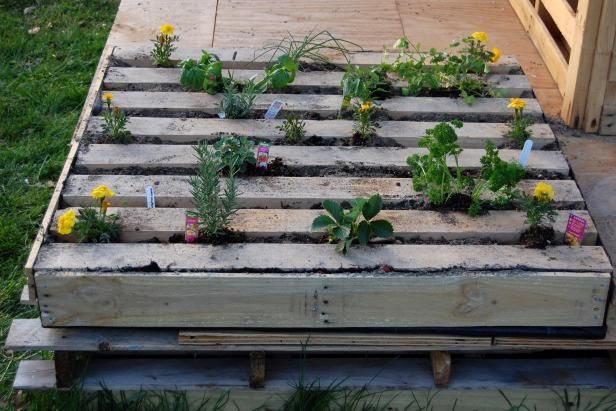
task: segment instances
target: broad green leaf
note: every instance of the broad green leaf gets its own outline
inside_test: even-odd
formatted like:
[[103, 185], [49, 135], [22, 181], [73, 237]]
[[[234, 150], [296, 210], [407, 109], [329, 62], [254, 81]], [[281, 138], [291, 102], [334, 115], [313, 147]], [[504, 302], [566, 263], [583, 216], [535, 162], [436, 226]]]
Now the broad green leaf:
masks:
[[342, 223], [344, 219], [344, 211], [341, 205], [338, 203], [334, 201], [330, 200], [324, 200], [322, 204], [325, 210], [329, 212], [332, 216], [338, 223]]
[[312, 225], [312, 230], [319, 230], [330, 225], [336, 225], [335, 221], [328, 216], [324, 215], [320, 215], [313, 220]]
[[362, 221], [358, 226], [357, 232], [358, 240], [361, 245], [366, 245], [370, 239], [371, 232], [371, 228], [369, 223], [365, 221]]
[[382, 207], [382, 199], [379, 194], [375, 194], [363, 205], [362, 212], [363, 215], [366, 220], [370, 220], [376, 216], [380, 211]]
[[370, 222], [371, 233], [378, 237], [383, 238], [387, 238], [393, 236], [393, 228], [392, 224], [388, 221], [384, 220], [377, 220]]
[[349, 236], [351, 231], [349, 226], [338, 226], [332, 230], [333, 235], [338, 239], [341, 240], [346, 240]]

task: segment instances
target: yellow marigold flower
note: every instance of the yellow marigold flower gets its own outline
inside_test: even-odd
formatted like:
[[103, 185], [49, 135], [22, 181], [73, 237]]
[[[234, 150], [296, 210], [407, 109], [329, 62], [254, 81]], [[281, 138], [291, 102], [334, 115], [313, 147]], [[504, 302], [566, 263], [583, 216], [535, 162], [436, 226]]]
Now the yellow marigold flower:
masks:
[[58, 233], [62, 235], [66, 235], [71, 234], [76, 221], [76, 216], [73, 210], [71, 208], [58, 218]]
[[159, 29], [162, 34], [167, 35], [169, 36], [174, 34], [175, 29], [171, 24], [167, 23], [163, 25], [159, 28]]
[[501, 55], [501, 50], [497, 48], [492, 48], [491, 52], [492, 52], [491, 62], [494, 63], [495, 63], [500, 59]]
[[371, 108], [372, 107], [372, 103], [369, 101], [365, 101], [367, 102], [362, 103], [359, 109], [359, 112], [362, 113], [368, 112]]
[[111, 205], [112, 204], [108, 201], [103, 201], [101, 207], [102, 211], [104, 212], [108, 211], [107, 210]]
[[102, 99], [107, 102], [110, 102], [113, 98], [113, 94], [109, 92], [105, 92], [102, 96]]
[[486, 33], [484, 32], [475, 32], [473, 33], [472, 33], [471, 37], [481, 42], [486, 43], [488, 42], [488, 37]]
[[536, 199], [546, 201], [550, 201], [555, 197], [555, 192], [553, 186], [547, 183], [542, 182], [538, 182], [534, 190], [533, 194]]
[[516, 110], [524, 109], [526, 105], [525, 101], [519, 98], [512, 98], [511, 97], [510, 102], [507, 107], [510, 108], [512, 108]]
[[103, 199], [107, 197], [112, 197], [116, 194], [104, 185], [102, 185], [97, 187], [91, 192], [91, 196], [96, 199]]

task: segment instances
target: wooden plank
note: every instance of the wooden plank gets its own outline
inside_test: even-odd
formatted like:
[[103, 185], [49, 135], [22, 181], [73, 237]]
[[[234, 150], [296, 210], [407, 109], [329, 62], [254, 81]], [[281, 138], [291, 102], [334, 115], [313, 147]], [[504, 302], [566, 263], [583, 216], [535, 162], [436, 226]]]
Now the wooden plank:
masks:
[[[180, 78], [181, 68], [154, 68], [112, 67], [107, 72], [104, 83], [104, 87], [109, 90], [153, 91], [170, 90], [181, 91]], [[293, 90], [310, 93], [315, 92], [337, 94], [341, 93], [341, 81], [345, 72], [339, 71], [310, 71], [308, 72], [299, 72], [293, 82], [289, 85], [288, 90]], [[504, 97], [520, 97], [531, 93], [532, 89], [525, 75], [503, 74], [489, 74], [485, 80]], [[264, 70], [245, 70], [235, 69], [224, 75], [231, 75], [236, 81], [245, 81], [253, 77], [260, 80], [264, 77]], [[398, 93], [407, 83], [403, 81], [393, 81], [394, 88]]]
[[[283, 120], [240, 120], [205, 118], [181, 118], [129, 117], [127, 127], [134, 137], [152, 142], [173, 143], [193, 143], [203, 140], [214, 140], [225, 134], [232, 134], [253, 137], [260, 140], [274, 141], [284, 137], [284, 133], [276, 128], [282, 125]], [[506, 137], [510, 130], [506, 123], [467, 123], [457, 131], [459, 144], [464, 148], [483, 148], [486, 141], [490, 141], [499, 146], [511, 140]], [[435, 126], [438, 122], [392, 121], [378, 121], [377, 138], [391, 140], [405, 147], [416, 147], [419, 139], [425, 135], [425, 130]], [[316, 136], [328, 141], [348, 139], [353, 133], [353, 122], [349, 120], [305, 120], [306, 139]], [[533, 148], [540, 149], [548, 145], [552, 146], [557, 142], [549, 125], [544, 123], [536, 123], [529, 127], [534, 142]], [[88, 135], [100, 138], [103, 134], [103, 121], [101, 117], [92, 117], [88, 127]]]
[[[455, 99], [444, 97], [393, 97], [380, 102], [380, 107], [393, 119], [418, 119], [429, 120], [438, 117], [459, 117], [463, 120], [469, 119], [490, 120], [511, 119], [511, 109], [507, 108], [509, 98], [477, 98], [472, 105], [468, 105], [461, 98]], [[117, 91], [113, 93], [115, 104], [131, 114], [149, 114], [153, 111], [162, 114], [203, 113], [216, 116], [219, 111], [218, 105], [222, 94], [211, 95], [197, 92], [171, 92]], [[342, 95], [259, 94], [255, 99], [253, 111], [266, 111], [274, 100], [283, 101], [283, 112], [308, 112], [326, 116], [338, 115], [342, 102]], [[541, 108], [535, 99], [527, 98], [525, 114], [537, 120], [542, 118]]]
[[374, 270], [384, 265], [393, 267], [393, 271], [408, 272], [417, 272], [460, 269], [473, 271], [494, 269], [503, 270], [522, 269], [526, 270], [610, 272], [611, 266], [603, 248], [599, 246], [590, 246], [574, 248], [566, 246], [553, 246], [542, 250], [506, 245], [398, 245], [392, 244], [376, 246], [356, 247], [357, 252], [346, 256], [337, 253], [331, 244], [269, 244], [249, 243], [215, 246], [204, 244], [162, 244], [148, 243], [126, 244], [87, 244], [49, 243], [42, 248], [34, 270], [78, 271], [87, 270], [112, 271], [116, 270], [133, 271], [152, 266], [153, 261], [163, 271], [244, 272], [267, 272], [273, 270], [277, 272], [314, 271], [339, 272], [356, 271], [362, 269]]
[[266, 373], [266, 369], [265, 352], [261, 351], [254, 351], [249, 354], [250, 361], [249, 380], [249, 386], [252, 388], [263, 388], [265, 385]]
[[445, 351], [431, 351], [430, 354], [430, 358], [435, 386], [439, 388], [445, 388], [448, 386], [451, 375], [451, 354]]
[[548, 350], [558, 349], [561, 350], [616, 350], [616, 336], [612, 333], [608, 333], [607, 337], [601, 340], [579, 339], [538, 338], [531, 338], [495, 337], [494, 340], [495, 348], [515, 350], [525, 350], [529, 349]]
[[[216, 54], [220, 59], [224, 69], [262, 70], [273, 60], [273, 53], [266, 53], [258, 48], [204, 48], [208, 52]], [[116, 47], [113, 56], [115, 60], [133, 67], [152, 67], [150, 55], [151, 46], [133, 45]], [[357, 52], [350, 56], [351, 64], [363, 67], [378, 65], [382, 62], [393, 62], [397, 56], [393, 53], [389, 53], [386, 57], [381, 50], [377, 52]], [[498, 62], [489, 66], [491, 74], [510, 74], [520, 71], [520, 66], [515, 57], [505, 55], [500, 58]], [[201, 56], [202, 47], [196, 48], [184, 47], [180, 45], [171, 57], [171, 61], [178, 62], [188, 58], [197, 59]], [[335, 56], [330, 56], [331, 62], [344, 68], [348, 65], [346, 60]]]
[[601, 120], [601, 125], [599, 133], [605, 135], [616, 135], [616, 104], [614, 105], [604, 105]]
[[[616, 57], [615, 48], [616, 26], [616, 2], [612, 0], [603, 2], [603, 8], [599, 25], [596, 42], [594, 59], [590, 75], [590, 80], [587, 93], [587, 97], [583, 127], [586, 132], [597, 132], [600, 126], [602, 109], [604, 104], [616, 103], [616, 83], [614, 83], [614, 93], [610, 98], [609, 93], [609, 83], [608, 79], [611, 59], [613, 53]], [[616, 68], [616, 64], [612, 63]]]
[[[270, 150], [270, 159], [280, 158], [285, 167], [304, 171], [311, 168], [319, 174], [328, 168], [352, 167], [357, 169], [394, 170], [408, 171], [407, 158], [414, 154], [427, 154], [427, 149], [422, 148], [311, 146], [272, 146]], [[151, 169], [194, 170], [198, 164], [193, 145], [125, 144], [92, 144], [79, 153], [76, 166], [84, 170], [95, 172], [106, 170]], [[569, 176], [569, 165], [561, 152], [536, 150], [531, 152], [526, 169], [536, 171], [544, 171], [550, 174]], [[459, 166], [468, 170], [477, 170], [481, 168], [480, 158], [486, 153], [483, 149], [466, 149], [460, 155], [458, 161]], [[521, 151], [504, 149], [499, 152], [501, 159], [518, 161]], [[454, 158], [448, 158], [449, 167], [455, 167]]]
[[[487, 240], [507, 244], [518, 244], [520, 235], [528, 226], [524, 224], [526, 214], [516, 211], [490, 211], [487, 215], [474, 218], [463, 212], [441, 212], [410, 210], [384, 210], [378, 216], [390, 221], [393, 225], [396, 238], [408, 240], [470, 240]], [[230, 229], [250, 239], [261, 238], [284, 238], [290, 235], [300, 238], [310, 237], [316, 240], [324, 236], [324, 229], [316, 232], [311, 230], [311, 224], [314, 218], [324, 212], [319, 210], [240, 209], [234, 217]], [[120, 215], [122, 224], [120, 242], [136, 242], [153, 240], [168, 242], [174, 236], [183, 238], [185, 231], [185, 216], [188, 209], [180, 208], [110, 208], [108, 212]], [[560, 211], [554, 224], [555, 236], [554, 244], [562, 244], [570, 211]], [[583, 245], [595, 245], [597, 240], [597, 231], [588, 212], [581, 210], [575, 213], [589, 222], [583, 240]], [[67, 210], [58, 211], [50, 232], [57, 236], [57, 241], [75, 241], [74, 237], [64, 237], [57, 234], [57, 216]]]
[[34, 240], [24, 267], [25, 273], [28, 279], [29, 293], [31, 303], [36, 305], [36, 292], [34, 285], [33, 266], [52, 220], [54, 214], [59, 204], [61, 193], [72, 166], [78, 150], [80, 140], [85, 131], [103, 81], [104, 74], [109, 64], [110, 58], [113, 50], [108, 47], [103, 50], [85, 101], [72, 137], [69, 151], [60, 175], [57, 180], [55, 188]]
[[[303, 246], [294, 245], [295, 252], [278, 244], [265, 247], [271, 254], [265, 258], [263, 245], [228, 246], [214, 254], [202, 247], [189, 247], [190, 253], [179, 251], [168, 265], [164, 266], [166, 250], [160, 249], [157, 257], [143, 249], [134, 249], [134, 245], [122, 244], [123, 248], [98, 248], [97, 255], [107, 255], [108, 262], [102, 262], [89, 250], [79, 247], [80, 255], [57, 245], [44, 248], [35, 275], [40, 292], [41, 320], [45, 327], [100, 326], [104, 327], [329, 328], [369, 327], [374, 328], [506, 326], [602, 326], [610, 277], [610, 272], [576, 272], [532, 271], [542, 264], [545, 271], [557, 265], [571, 271], [582, 265], [594, 270], [606, 264], [596, 252], [584, 247], [579, 252], [547, 250], [541, 257], [555, 259], [545, 263], [537, 261], [538, 253], [520, 249], [512, 255], [511, 250], [502, 250], [499, 265], [494, 266], [494, 255], [484, 259], [497, 249], [473, 248], [474, 255], [467, 254], [473, 247], [430, 249], [399, 248], [365, 249], [348, 257], [333, 256], [333, 247], [311, 249], [320, 253], [311, 257], [301, 252]], [[326, 271], [333, 271], [330, 262], [336, 261], [336, 270], [376, 267], [386, 262], [395, 268], [391, 273], [315, 274], [302, 273], [268, 274], [255, 267], [270, 265], [257, 259], [271, 258], [283, 271], [291, 266], [322, 267]], [[246, 266], [256, 272], [230, 274], [179, 272], [193, 267], [189, 260], [201, 260], [206, 257], [211, 271], [222, 265], [236, 269]], [[114, 266], [129, 270], [146, 257], [150, 266], [156, 264], [174, 272], [112, 272]], [[413, 274], [396, 271], [419, 268], [452, 270], [441, 274], [427, 273]], [[586, 264], [575, 264], [565, 253], [584, 259]], [[285, 251], [284, 259], [294, 261], [286, 264], [276, 257], [278, 251]], [[529, 271], [515, 270], [522, 260]], [[86, 270], [90, 271], [46, 271], [49, 269]], [[128, 262], [124, 249], [134, 252]], [[499, 268], [496, 272], [475, 271], [491, 268]], [[433, 260], [435, 255], [445, 256], [426, 264], [426, 259]], [[50, 256], [50, 252], [62, 252], [59, 257]], [[254, 249], [261, 249], [261, 256], [254, 255]], [[236, 262], [226, 262], [230, 256]], [[431, 255], [418, 255], [422, 251]]]
[[568, 64], [555, 41], [540, 17], [528, 1], [516, 0], [508, 0], [511, 6], [518, 16], [525, 30], [529, 35], [533, 43], [538, 50], [558, 86], [561, 93], [564, 93], [567, 83], [567, 74]]
[[559, 30], [569, 45], [574, 44], [576, 35], [576, 14], [567, 0], [553, 0], [549, 1], [543, 1], [541, 2], [554, 21]]
[[20, 304], [24, 305], [28, 305], [35, 306], [36, 304], [36, 297], [31, 297], [30, 294], [30, 287], [27, 285], [25, 285], [22, 290], [22, 292], [20, 296]]
[[484, 350], [491, 349], [491, 337], [467, 337], [451, 335], [439, 335], [384, 333], [340, 333], [290, 332], [282, 333], [211, 331], [183, 331], [179, 333], [176, 329], [114, 328], [43, 328], [40, 319], [36, 319], [17, 319], [12, 322], [4, 348], [11, 351], [70, 350], [88, 352], [162, 352], [171, 353], [194, 352], [247, 352], [255, 350], [270, 352], [298, 352], [302, 350], [302, 343], [310, 342], [305, 347], [307, 352], [347, 353], [352, 352], [389, 352], [427, 351], [438, 349], [451, 351]]
[[[452, 376], [450, 387], [435, 394], [428, 361], [424, 358], [337, 359], [333, 360], [305, 359], [303, 368], [306, 382], [319, 381], [322, 386], [340, 382], [342, 389], [357, 390], [367, 387], [373, 398], [396, 409], [409, 408], [415, 396], [420, 402], [432, 396], [431, 405], [436, 409], [452, 409], [454, 402], [456, 410], [467, 411], [505, 409], [507, 405], [503, 395], [514, 404], [524, 403], [531, 409], [544, 410], [558, 409], [563, 404], [558, 395], [563, 396], [565, 386], [571, 399], [579, 396], [583, 403], [598, 404], [603, 397], [613, 395], [612, 390], [616, 384], [612, 370], [603, 358], [525, 359], [513, 360], [473, 358], [456, 360], [456, 372]], [[221, 395], [230, 395], [224, 411], [251, 409], [260, 404], [269, 409], [280, 409], [292, 391], [288, 381], [298, 381], [300, 371], [296, 362], [275, 359], [271, 362], [273, 374], [263, 389], [253, 390], [246, 387], [245, 362], [241, 359], [97, 359], [93, 360], [84, 380], [84, 390], [99, 391], [104, 387], [112, 391], [169, 390], [186, 390], [189, 401], [202, 401], [204, 396], [215, 399]], [[14, 388], [26, 390], [53, 388], [53, 361], [21, 361]]]
[[[353, 200], [358, 197], [368, 197], [376, 193], [380, 193], [386, 205], [407, 205], [421, 199], [421, 195], [412, 189], [412, 179], [404, 178], [319, 177], [254, 177], [238, 179], [238, 206], [242, 208], [319, 208], [323, 199], [332, 199], [340, 202]], [[192, 207], [192, 197], [190, 193], [189, 176], [157, 175], [138, 176], [124, 175], [82, 175], [72, 174], [67, 181], [62, 199], [67, 206], [91, 206], [93, 201], [90, 195], [91, 190], [101, 184], [109, 186], [116, 194], [112, 200], [115, 207], [146, 207], [145, 189], [150, 185], [154, 189], [157, 207], [171, 207], [188, 208]], [[584, 208], [584, 200], [574, 180], [549, 180], [555, 191], [554, 205], [559, 208]], [[538, 180], [524, 180], [517, 186], [527, 193], [531, 193]]]
[[584, 125], [584, 115], [589, 94], [590, 75], [592, 74], [600, 20], [603, 7], [603, 0], [579, 0], [577, 9], [575, 31], [571, 45], [571, 50], [567, 72], [567, 81], [563, 96], [563, 104], [561, 115], [564, 121], [571, 127], [577, 128]]

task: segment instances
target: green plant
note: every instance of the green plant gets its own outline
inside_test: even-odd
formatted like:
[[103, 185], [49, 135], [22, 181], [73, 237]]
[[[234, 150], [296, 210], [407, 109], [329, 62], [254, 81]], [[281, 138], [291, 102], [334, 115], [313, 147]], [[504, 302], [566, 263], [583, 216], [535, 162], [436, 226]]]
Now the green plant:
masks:
[[[415, 154], [407, 158], [407, 163], [410, 168], [413, 179], [413, 186], [416, 191], [425, 193], [428, 197], [430, 203], [436, 206], [446, 204], [452, 195], [464, 193], [472, 186], [473, 180], [469, 177], [463, 175], [463, 170], [459, 167], [458, 158], [462, 151], [456, 142], [458, 138], [454, 128], [462, 128], [462, 121], [454, 120], [448, 123], [439, 123], [432, 129], [426, 129], [426, 135], [419, 140], [419, 146], [428, 149], [428, 154], [423, 155]], [[451, 173], [447, 161], [449, 157], [453, 158], [455, 165], [455, 174]]]
[[289, 144], [290, 143], [295, 143], [302, 140], [306, 134], [305, 127], [306, 123], [297, 116], [292, 114], [287, 116], [281, 125], [276, 127], [276, 129], [284, 133], [284, 141]]
[[514, 161], [504, 161], [499, 156], [499, 152], [493, 143], [489, 141], [485, 143], [485, 153], [480, 160], [481, 168], [481, 178], [487, 180], [487, 187], [496, 194], [492, 202], [495, 206], [502, 206], [513, 202], [519, 195], [519, 190], [515, 187], [525, 177], [525, 170], [520, 164]]
[[159, 28], [159, 32], [156, 36], [154, 40], [152, 40], [154, 47], [150, 54], [156, 66], [161, 67], [170, 67], [172, 64], [170, 60], [171, 53], [176, 50], [174, 43], [179, 40], [178, 36], [174, 34], [175, 28], [169, 23], [163, 25]]
[[245, 173], [250, 165], [254, 166], [256, 164], [256, 160], [253, 147], [254, 147], [254, 142], [244, 137], [238, 137], [226, 135], [214, 144], [216, 154], [221, 160], [222, 165], [227, 172], [231, 174], [231, 170], [235, 170], [239, 173]]
[[439, 64], [445, 61], [446, 57], [445, 53], [432, 48], [427, 52], [422, 52], [420, 44], [411, 44], [405, 36], [396, 42], [400, 49], [393, 64], [382, 64], [383, 70], [393, 72], [401, 79], [407, 82], [407, 86], [402, 88], [402, 94], [405, 96], [416, 96], [424, 92], [441, 88], [442, 82], [441, 74]]
[[[326, 200], [322, 202], [323, 207], [330, 215], [321, 215], [315, 218], [312, 224], [312, 229], [317, 230], [325, 228], [330, 242], [337, 242], [336, 251], [346, 254], [353, 243], [358, 242], [362, 245], [366, 245], [372, 237], [376, 237], [387, 238], [393, 236], [393, 227], [389, 221], [385, 220], [371, 220], [382, 210], [382, 199], [380, 195], [376, 194], [367, 200], [363, 198], [354, 199], [351, 210], [344, 210], [340, 204], [331, 200]], [[360, 222], [359, 218], [360, 216], [364, 217]]]
[[531, 137], [531, 131], [527, 129], [534, 123], [532, 119], [524, 116], [524, 109], [526, 105], [523, 99], [515, 98], [511, 98], [507, 108], [514, 108], [512, 120], [508, 123], [510, 130], [508, 136], [514, 140], [518, 145], [522, 146], [527, 139]]
[[278, 42], [265, 47], [262, 55], [270, 54], [276, 57], [276, 62], [265, 69], [267, 83], [274, 89], [280, 89], [286, 87], [293, 82], [300, 67], [300, 59], [309, 59], [315, 62], [322, 63], [327, 63], [330, 61], [321, 53], [325, 50], [336, 52], [344, 57], [349, 62], [349, 46], [353, 46], [361, 49], [357, 44], [341, 39], [335, 37], [328, 31], [321, 31], [316, 33], [312, 32], [308, 33], [303, 39], [299, 40], [295, 39], [291, 33]]
[[222, 65], [217, 55], [209, 53], [203, 50], [199, 63], [191, 59], [184, 60], [180, 63], [181, 71], [180, 83], [184, 86], [196, 91], [203, 90], [210, 94], [215, 94], [223, 89]]
[[361, 67], [353, 65], [348, 65], [345, 73], [341, 81], [343, 93], [343, 108], [347, 107], [353, 98], [358, 98], [364, 101], [369, 101], [375, 99], [379, 100], [384, 99], [390, 96], [392, 92], [392, 83], [382, 66], [368, 67]]
[[354, 112], [353, 111], [354, 120], [353, 131], [358, 138], [364, 143], [372, 142], [373, 139], [376, 134], [376, 130], [372, 121], [372, 116], [375, 110], [374, 105], [369, 101], [365, 101], [360, 104], [356, 104], [353, 106]]
[[131, 134], [126, 128], [127, 120], [126, 116], [119, 107], [112, 107], [113, 94], [109, 92], [103, 94], [102, 98], [105, 103], [105, 107], [103, 110], [103, 118], [105, 123], [103, 127], [105, 135], [114, 143], [129, 143]]
[[550, 222], [554, 222], [557, 215], [552, 202], [555, 195], [554, 189], [550, 184], [542, 182], [538, 182], [534, 190], [533, 195], [522, 195], [521, 208], [527, 213], [526, 223], [532, 227], [536, 227]]
[[220, 171], [225, 165], [214, 148], [203, 142], [194, 147], [198, 162], [196, 176], [190, 178], [191, 193], [195, 209], [189, 213], [199, 219], [200, 234], [207, 239], [211, 240], [221, 236], [237, 211], [237, 189], [235, 177], [237, 170], [237, 165], [233, 163], [227, 165], [228, 173], [224, 190], [221, 195]]
[[223, 113], [225, 118], [236, 119], [248, 118], [252, 111], [252, 107], [256, 98], [257, 94], [263, 92], [266, 84], [262, 81], [257, 83], [254, 82], [254, 77], [248, 80], [242, 85], [241, 92], [238, 88], [238, 83], [231, 78], [226, 78], [224, 84], [224, 92], [221, 100], [219, 104], [219, 110]]

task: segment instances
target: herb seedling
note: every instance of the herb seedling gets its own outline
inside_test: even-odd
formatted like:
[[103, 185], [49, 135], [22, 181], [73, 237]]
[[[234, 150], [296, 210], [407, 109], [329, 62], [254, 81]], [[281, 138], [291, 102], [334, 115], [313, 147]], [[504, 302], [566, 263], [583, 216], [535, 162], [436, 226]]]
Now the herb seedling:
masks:
[[127, 117], [118, 106], [112, 107], [113, 94], [109, 92], [107, 92], [102, 95], [102, 99], [105, 103], [105, 107], [103, 110], [103, 118], [105, 123], [103, 127], [106, 136], [114, 143], [128, 143], [130, 140], [130, 132], [126, 129]]
[[[354, 199], [351, 210], [344, 210], [340, 204], [331, 200], [326, 200], [322, 202], [323, 207], [330, 215], [321, 215], [315, 218], [312, 224], [312, 230], [319, 230], [325, 228], [327, 232], [329, 241], [332, 243], [337, 242], [336, 251], [347, 254], [352, 244], [357, 242], [362, 245], [366, 245], [374, 237], [387, 238], [393, 236], [393, 226], [388, 220], [373, 220], [382, 209], [382, 199], [379, 194], [375, 194], [367, 200], [363, 198]], [[363, 217], [360, 221], [360, 216]]]
[[248, 166], [255, 166], [256, 160], [254, 153], [254, 142], [249, 140], [245, 137], [237, 137], [228, 135], [223, 137], [213, 145], [216, 152], [216, 154], [220, 159], [225, 171], [229, 173], [234, 170], [239, 173], [246, 173]]
[[503, 206], [512, 202], [519, 196], [519, 191], [516, 187], [519, 182], [525, 177], [525, 169], [517, 161], [504, 161], [499, 156], [499, 152], [493, 143], [489, 141], [485, 143], [485, 153], [480, 160], [481, 166], [481, 177], [487, 181], [489, 190], [496, 194], [495, 198], [492, 200], [492, 204], [499, 206]]
[[221, 194], [220, 171], [225, 165], [215, 149], [204, 142], [194, 147], [198, 163], [196, 176], [190, 178], [191, 192], [195, 210], [188, 213], [199, 220], [200, 234], [207, 239], [211, 240], [221, 236], [230, 223], [233, 216], [237, 211], [237, 189], [235, 177], [238, 169], [234, 163], [228, 164], [228, 170], [225, 187]]
[[284, 133], [284, 139], [285, 143], [290, 144], [296, 143], [304, 138], [306, 134], [305, 127], [306, 123], [299, 118], [298, 116], [294, 115], [288, 115], [283, 122], [282, 125], [276, 127], [276, 129]]
[[527, 139], [531, 137], [531, 133], [528, 129], [533, 123], [532, 119], [524, 116], [524, 109], [526, 105], [524, 100], [517, 98], [511, 98], [507, 108], [514, 108], [512, 120], [508, 124], [510, 128], [509, 137], [513, 139], [518, 144], [522, 146]]
[[390, 96], [392, 92], [392, 84], [385, 71], [382, 66], [370, 67], [361, 67], [353, 65], [349, 65], [342, 79], [341, 84], [343, 92], [343, 108], [347, 108], [353, 98], [358, 98], [364, 101], [376, 99], [381, 100]]
[[257, 94], [263, 92], [266, 83], [262, 81], [257, 83], [254, 82], [254, 78], [249, 79], [242, 85], [242, 89], [238, 91], [238, 83], [232, 78], [225, 79], [224, 92], [221, 100], [219, 104], [219, 110], [225, 114], [225, 118], [236, 119], [249, 118], [252, 112], [252, 107], [256, 98]]
[[[428, 149], [428, 154], [422, 155], [415, 154], [407, 158], [407, 163], [410, 168], [413, 179], [413, 186], [416, 191], [423, 192], [427, 195], [430, 203], [437, 206], [445, 204], [455, 194], [461, 194], [467, 192], [474, 182], [471, 178], [463, 175], [463, 170], [459, 167], [458, 159], [462, 150], [456, 142], [458, 138], [454, 128], [462, 128], [462, 121], [454, 120], [449, 123], [439, 123], [432, 129], [427, 129], [425, 136], [420, 139], [418, 145]], [[455, 174], [452, 174], [447, 163], [449, 157], [453, 158], [455, 163]]]
[[217, 55], [209, 53], [203, 50], [199, 62], [191, 59], [184, 60], [180, 64], [181, 71], [180, 82], [182, 85], [196, 91], [204, 90], [209, 94], [215, 94], [223, 89], [222, 65]]
[[81, 242], [98, 243], [106, 243], [118, 241], [120, 237], [121, 227], [119, 222], [120, 218], [117, 214], [107, 214], [107, 209], [111, 204], [107, 199], [113, 197], [115, 193], [102, 184], [91, 192], [91, 196], [98, 201], [98, 207], [87, 207], [80, 209], [77, 216], [71, 208], [58, 218], [58, 233], [62, 235], [67, 235], [73, 232], [77, 233], [77, 241]]
[[159, 28], [159, 32], [152, 41], [154, 46], [150, 54], [155, 65], [159, 67], [171, 67], [172, 65], [170, 58], [172, 52], [176, 50], [174, 43], [179, 40], [179, 36], [174, 35], [175, 29], [172, 25], [167, 23], [163, 25]]

